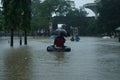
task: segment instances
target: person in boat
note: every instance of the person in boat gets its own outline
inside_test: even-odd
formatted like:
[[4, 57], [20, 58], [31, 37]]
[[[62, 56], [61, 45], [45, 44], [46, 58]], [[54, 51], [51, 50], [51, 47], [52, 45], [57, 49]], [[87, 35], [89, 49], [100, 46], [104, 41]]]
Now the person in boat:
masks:
[[60, 48], [64, 47], [65, 40], [64, 36], [60, 35], [61, 36], [57, 36], [54, 41], [54, 46], [58, 48]]
[[74, 36], [73, 36], [69, 39], [72, 41], [74, 41]]
[[75, 37], [76, 42], [77, 41], [81, 40], [80, 39], [80, 38], [77, 34]]

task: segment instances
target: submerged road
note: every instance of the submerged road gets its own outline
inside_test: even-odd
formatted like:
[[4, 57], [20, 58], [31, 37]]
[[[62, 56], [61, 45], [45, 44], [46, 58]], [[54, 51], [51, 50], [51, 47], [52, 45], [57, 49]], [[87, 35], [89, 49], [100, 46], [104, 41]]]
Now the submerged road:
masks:
[[105, 39], [94, 37], [81, 37], [81, 40], [78, 42], [71, 42], [68, 37], [66, 43], [66, 45], [71, 47], [71, 52], [47, 52], [46, 50], [47, 46], [51, 45], [53, 42], [53, 41], [47, 38], [37, 39], [29, 39], [28, 46], [19, 46], [19, 42], [16, 38], [15, 43], [15, 47], [11, 48], [9, 46], [8, 39], [2, 40], [4, 39], [0, 39], [0, 80], [119, 80], [120, 78], [119, 73], [120, 75], [120, 43], [116, 41], [118, 40], [112, 39]]

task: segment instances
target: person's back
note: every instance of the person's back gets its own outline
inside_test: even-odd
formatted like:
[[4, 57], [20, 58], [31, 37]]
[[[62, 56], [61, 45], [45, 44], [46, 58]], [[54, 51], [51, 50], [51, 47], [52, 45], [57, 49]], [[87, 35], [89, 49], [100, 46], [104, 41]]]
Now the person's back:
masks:
[[64, 37], [60, 36], [59, 36], [57, 37], [56, 37], [54, 41], [54, 45], [57, 47], [64, 47], [65, 40]]

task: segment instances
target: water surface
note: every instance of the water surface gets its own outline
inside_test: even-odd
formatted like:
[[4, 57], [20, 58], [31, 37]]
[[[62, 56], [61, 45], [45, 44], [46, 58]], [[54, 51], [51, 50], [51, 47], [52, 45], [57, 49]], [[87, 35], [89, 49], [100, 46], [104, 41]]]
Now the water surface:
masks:
[[0, 51], [1, 49], [0, 56], [0, 80], [119, 80], [120, 78], [119, 76], [120, 72], [120, 43], [116, 41], [118, 40], [112, 39], [105, 39], [94, 37], [81, 37], [81, 40], [78, 42], [71, 42], [67, 37], [66, 45], [71, 47], [71, 52], [47, 52], [45, 48], [53, 43], [53, 41], [47, 38], [33, 39], [29, 39], [28, 46], [19, 46], [19, 42], [16, 38], [15, 43], [15, 47], [11, 48], [9, 46], [8, 39], [2, 40], [0, 40]]

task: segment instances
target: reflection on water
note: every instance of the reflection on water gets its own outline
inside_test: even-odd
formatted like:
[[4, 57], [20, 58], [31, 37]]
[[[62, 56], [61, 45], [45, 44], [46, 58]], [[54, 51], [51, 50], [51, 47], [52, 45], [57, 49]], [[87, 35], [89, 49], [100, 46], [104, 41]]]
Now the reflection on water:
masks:
[[30, 56], [31, 58], [29, 50], [28, 51], [27, 47], [21, 47], [19, 48], [14, 49], [14, 48], [11, 50], [7, 52], [5, 59], [5, 73], [6, 79], [4, 80], [31, 80], [29, 79], [30, 73], [30, 65], [31, 61], [30, 58], [31, 60]]
[[56, 56], [56, 60], [59, 61], [63, 61], [65, 56], [65, 53], [63, 52], [55, 52], [54, 55]]

